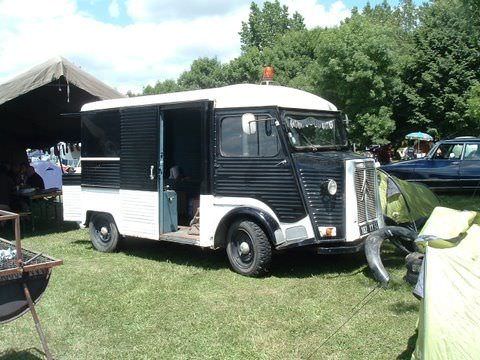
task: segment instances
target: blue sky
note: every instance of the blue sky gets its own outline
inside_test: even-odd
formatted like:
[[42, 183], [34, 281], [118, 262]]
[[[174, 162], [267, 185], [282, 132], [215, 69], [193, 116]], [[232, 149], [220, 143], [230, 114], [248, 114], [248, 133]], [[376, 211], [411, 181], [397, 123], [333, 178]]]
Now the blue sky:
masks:
[[[103, 81], [123, 92], [129, 90], [140, 92], [143, 86], [165, 79], [178, 77], [181, 72], [187, 70], [192, 61], [201, 56], [216, 56], [222, 61], [228, 61], [239, 55], [240, 45], [238, 33], [242, 21], [247, 20], [250, 1], [240, 0], [37, 0], [0, 0], [0, 83], [54, 56], [62, 55]], [[329, 27], [337, 25], [350, 14], [352, 6], [363, 8], [368, 1], [338, 0], [280, 0], [282, 4], [287, 5], [291, 11], [298, 11], [304, 16], [307, 27], [325, 26]], [[372, 0], [370, 4], [379, 4], [382, 0]], [[395, 5], [399, 1], [391, 0], [390, 4]]]
[[[112, 2], [105, 0], [78, 0], [78, 6], [81, 11], [84, 11], [90, 14], [100, 21], [114, 24], [125, 25], [132, 24], [133, 20], [127, 15], [125, 2], [120, 0], [116, 2], [118, 9], [118, 17], [112, 17], [109, 13], [109, 8]], [[373, 0], [369, 1], [365, 0], [360, 1], [352, 0], [342, 0], [343, 4], [350, 9], [355, 6], [361, 9], [369, 2], [372, 6], [380, 4], [384, 1], [382, 0]], [[316, 1], [328, 7], [338, 1], [336, 0], [325, 0], [323, 1]], [[400, 2], [397, 0], [392, 0], [388, 2], [392, 5], [396, 5]], [[240, 5], [250, 3], [250, 1], [237, 1], [236, 3]], [[420, 1], [415, 1], [416, 3], [420, 3]], [[228, 3], [228, 0], [223, 2]]]

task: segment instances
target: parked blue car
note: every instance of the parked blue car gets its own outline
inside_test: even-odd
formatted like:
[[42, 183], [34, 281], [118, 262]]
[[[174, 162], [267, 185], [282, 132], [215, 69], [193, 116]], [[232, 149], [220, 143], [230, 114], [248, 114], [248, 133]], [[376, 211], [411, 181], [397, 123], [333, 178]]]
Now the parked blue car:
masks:
[[380, 167], [385, 171], [399, 178], [423, 183], [435, 190], [472, 190], [480, 187], [480, 138], [470, 137], [460, 137], [455, 139], [439, 141], [430, 151], [425, 158], [405, 161], [387, 165]]

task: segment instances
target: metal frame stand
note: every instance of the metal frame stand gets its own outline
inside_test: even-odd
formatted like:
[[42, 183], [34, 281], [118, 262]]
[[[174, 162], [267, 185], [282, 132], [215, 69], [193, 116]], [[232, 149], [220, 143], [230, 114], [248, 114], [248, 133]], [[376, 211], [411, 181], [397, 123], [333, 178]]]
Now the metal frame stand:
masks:
[[44, 352], [46, 356], [47, 360], [53, 360], [53, 357], [49, 349], [45, 335], [41, 326], [39, 318], [35, 309], [34, 303], [33, 302], [31, 298], [29, 290], [25, 282], [23, 282], [23, 287], [26, 299], [35, 324], [36, 330], [40, 338]]
[[[12, 220], [14, 223], [14, 230], [16, 253], [16, 263], [17, 267], [14, 269], [10, 269], [14, 272], [22, 274], [22, 283], [23, 289], [30, 313], [31, 313], [34, 321], [36, 330], [38, 334], [47, 360], [52, 360], [54, 359], [49, 349], [45, 334], [42, 327], [35, 308], [35, 305], [31, 297], [24, 274], [30, 269], [27, 268], [39, 268], [45, 266], [28, 266], [28, 262], [34, 259], [31, 259], [24, 264], [21, 244], [20, 227], [20, 218], [18, 214], [0, 210], [0, 221], [5, 221]], [[62, 261], [57, 261], [45, 267], [49, 268], [53, 266], [60, 265]], [[36, 257], [42, 254], [35, 256]]]

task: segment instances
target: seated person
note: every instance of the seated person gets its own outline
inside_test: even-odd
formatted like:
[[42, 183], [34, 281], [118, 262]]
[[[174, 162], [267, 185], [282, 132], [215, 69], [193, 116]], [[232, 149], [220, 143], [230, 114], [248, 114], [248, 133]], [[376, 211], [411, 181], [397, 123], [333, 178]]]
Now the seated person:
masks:
[[44, 190], [45, 188], [44, 182], [40, 175], [36, 173], [34, 168], [32, 167], [34, 166], [28, 166], [26, 170], [26, 179], [25, 183], [30, 187], [34, 188], [38, 190]]
[[445, 156], [442, 149], [439, 147], [436, 151], [435, 158], [440, 159], [444, 159], [444, 155]]

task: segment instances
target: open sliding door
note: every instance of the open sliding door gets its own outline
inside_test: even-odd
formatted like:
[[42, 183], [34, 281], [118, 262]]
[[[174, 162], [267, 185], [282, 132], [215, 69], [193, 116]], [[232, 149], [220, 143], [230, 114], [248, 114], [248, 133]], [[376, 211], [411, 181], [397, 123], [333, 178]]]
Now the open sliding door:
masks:
[[121, 110], [121, 136], [120, 193], [123, 232], [125, 235], [153, 239], [158, 239], [160, 231], [160, 204], [159, 189], [163, 188], [161, 171], [162, 159], [160, 149], [162, 136], [161, 132], [162, 126], [161, 115], [158, 106], [146, 106], [144, 107], [126, 108]]

